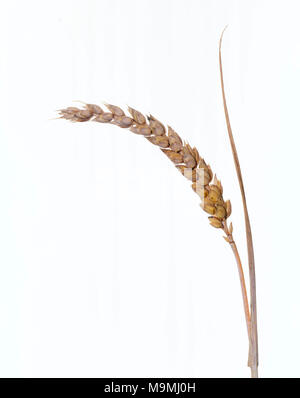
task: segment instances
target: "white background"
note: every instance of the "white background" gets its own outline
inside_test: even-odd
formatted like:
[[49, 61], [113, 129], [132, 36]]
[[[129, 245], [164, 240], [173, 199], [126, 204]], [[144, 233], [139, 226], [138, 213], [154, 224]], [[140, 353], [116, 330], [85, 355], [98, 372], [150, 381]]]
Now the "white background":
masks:
[[224, 37], [223, 58], [229, 109], [243, 172], [252, 224], [256, 256], [260, 362], [260, 376], [265, 377], [300, 377], [299, 306], [300, 302], [299, 225], [300, 44], [299, 1], [156, 0], [16, 1], [1, 1], [0, 13], [0, 376], [39, 377], [248, 377], [247, 358], [247, 339], [238, 276], [233, 256], [220, 231], [209, 226], [207, 218], [189, 184], [157, 149], [142, 138], [113, 126], [90, 123], [74, 124], [54, 118], [56, 109], [76, 104], [73, 99], [101, 104], [103, 100], [124, 107], [128, 104], [173, 126], [179, 134], [197, 148], [223, 182], [225, 198], [232, 200], [234, 232], [247, 271], [244, 228], [240, 195], [227, 136], [222, 105], [218, 66], [218, 40], [224, 25], [230, 24]]

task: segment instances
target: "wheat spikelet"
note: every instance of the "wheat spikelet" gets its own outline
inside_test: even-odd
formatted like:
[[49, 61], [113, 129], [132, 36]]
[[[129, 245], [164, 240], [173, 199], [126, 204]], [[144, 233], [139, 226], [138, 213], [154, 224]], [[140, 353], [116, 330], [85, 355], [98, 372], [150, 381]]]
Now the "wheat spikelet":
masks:
[[226, 219], [231, 215], [231, 204], [229, 200], [224, 201], [222, 184], [213, 173], [210, 167], [199, 154], [196, 148], [192, 148], [188, 143], [182, 141], [179, 135], [169, 126], [165, 127], [161, 122], [151, 115], [146, 117], [140, 112], [128, 106], [129, 117], [121, 108], [114, 105], [106, 104], [108, 112], [97, 105], [91, 104], [85, 104], [83, 110], [72, 106], [59, 111], [60, 117], [75, 122], [83, 122], [91, 120], [96, 122], [113, 124], [123, 128], [128, 128], [131, 132], [143, 136], [154, 145], [158, 146], [163, 153], [173, 162], [175, 166], [186, 178], [192, 182], [192, 188], [201, 200], [201, 208], [210, 215], [209, 220], [211, 225], [216, 228], [220, 228], [224, 229]]

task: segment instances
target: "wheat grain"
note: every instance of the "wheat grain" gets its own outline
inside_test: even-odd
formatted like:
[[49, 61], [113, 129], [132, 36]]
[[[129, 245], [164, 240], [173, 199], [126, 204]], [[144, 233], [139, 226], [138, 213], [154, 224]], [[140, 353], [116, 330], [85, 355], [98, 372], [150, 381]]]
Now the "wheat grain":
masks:
[[165, 127], [161, 122], [151, 115], [146, 117], [140, 112], [128, 106], [129, 117], [123, 110], [115, 105], [105, 104], [109, 112], [107, 112], [97, 105], [91, 104], [85, 104], [83, 110], [72, 106], [59, 111], [60, 117], [75, 122], [83, 122], [91, 120], [96, 122], [113, 124], [122, 128], [126, 128], [136, 134], [143, 136], [154, 145], [158, 146], [163, 153], [173, 162], [176, 167], [186, 178], [192, 182], [192, 188], [201, 200], [201, 206], [204, 211], [210, 214], [209, 219], [211, 225], [216, 228], [220, 228], [224, 229], [224, 223], [231, 213], [231, 204], [229, 200], [224, 201], [222, 184], [213, 173], [211, 168], [199, 154], [197, 149], [192, 147], [187, 143], [182, 141], [179, 135], [169, 126]]

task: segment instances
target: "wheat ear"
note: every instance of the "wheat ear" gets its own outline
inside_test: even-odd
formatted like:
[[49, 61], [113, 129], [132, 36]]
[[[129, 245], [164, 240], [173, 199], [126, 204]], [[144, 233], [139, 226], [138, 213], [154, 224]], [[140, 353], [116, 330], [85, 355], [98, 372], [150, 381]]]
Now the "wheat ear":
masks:
[[82, 110], [76, 107], [69, 107], [59, 111], [60, 118], [66, 119], [75, 122], [81, 122], [90, 121], [113, 124], [122, 128], [128, 129], [135, 134], [143, 136], [154, 145], [158, 146], [163, 153], [171, 160], [182, 175], [192, 182], [191, 187], [200, 198], [201, 202], [200, 206], [209, 216], [210, 225], [216, 228], [221, 229], [225, 232], [225, 239], [230, 245], [236, 258], [241, 286], [244, 310], [249, 340], [251, 335], [251, 323], [248, 299], [243, 269], [238, 251], [232, 234], [233, 230], [232, 223], [228, 226], [226, 221], [231, 214], [231, 204], [230, 200], [223, 201], [223, 188], [221, 183], [213, 173], [211, 168], [199, 154], [197, 149], [184, 142], [178, 134], [169, 126], [165, 127], [161, 122], [151, 115], [146, 117], [140, 112], [128, 106], [129, 115], [126, 115], [124, 111], [117, 106], [109, 104], [105, 104], [107, 110], [103, 110], [100, 106], [92, 104], [85, 104]]
[[114, 124], [122, 128], [127, 128], [132, 132], [143, 136], [154, 145], [158, 146], [163, 153], [173, 162], [176, 167], [186, 178], [192, 182], [192, 189], [200, 196], [202, 209], [210, 215], [209, 220], [211, 225], [216, 228], [224, 228], [224, 223], [231, 213], [231, 204], [229, 200], [224, 201], [222, 184], [213, 173], [210, 166], [200, 156], [196, 148], [192, 148], [188, 143], [183, 142], [179, 135], [169, 126], [165, 127], [161, 122], [151, 115], [146, 118], [142, 113], [130, 107], [128, 109], [130, 116], [125, 115], [124, 111], [115, 105], [105, 104], [109, 112], [105, 112], [99, 105], [85, 104], [84, 109], [70, 107], [59, 111], [61, 118], [67, 119], [74, 122], [82, 122], [90, 120], [97, 122]]

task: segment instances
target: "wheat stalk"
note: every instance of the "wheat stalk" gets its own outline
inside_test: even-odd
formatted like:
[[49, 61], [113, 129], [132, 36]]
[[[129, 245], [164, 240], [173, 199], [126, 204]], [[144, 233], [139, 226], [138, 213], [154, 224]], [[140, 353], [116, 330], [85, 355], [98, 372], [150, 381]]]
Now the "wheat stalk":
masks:
[[225, 234], [224, 239], [228, 242], [232, 249], [237, 263], [242, 295], [245, 316], [249, 341], [250, 345], [251, 335], [251, 320], [246, 285], [242, 265], [236, 244], [233, 238], [233, 227], [231, 222], [228, 227], [227, 220], [231, 213], [231, 201], [223, 199], [223, 188], [221, 182], [212, 172], [211, 168], [199, 154], [197, 149], [184, 142], [178, 134], [169, 126], [165, 127], [161, 122], [151, 115], [146, 117], [140, 112], [128, 106], [129, 116], [119, 107], [111, 104], [105, 104], [107, 110], [103, 110], [100, 106], [92, 104], [84, 104], [83, 109], [75, 107], [69, 107], [59, 111], [59, 118], [65, 119], [75, 122], [83, 122], [90, 121], [113, 124], [122, 128], [128, 129], [135, 134], [143, 136], [154, 145], [158, 146], [163, 153], [171, 160], [182, 175], [192, 182], [192, 188], [202, 201], [200, 205], [205, 212], [209, 214], [209, 223], [214, 227], [223, 230]]
[[258, 343], [257, 320], [256, 289], [256, 280], [255, 267], [254, 252], [252, 234], [248, 210], [244, 185], [242, 175], [240, 164], [231, 126], [227, 104], [226, 100], [224, 83], [221, 51], [223, 35], [227, 27], [226, 25], [221, 35], [219, 43], [219, 64], [221, 83], [222, 94], [224, 110], [228, 134], [237, 175], [241, 193], [244, 213], [246, 233], [250, 283], [251, 313], [250, 333], [249, 334], [249, 354], [248, 365], [251, 369], [251, 374], [253, 378], [258, 378]]

